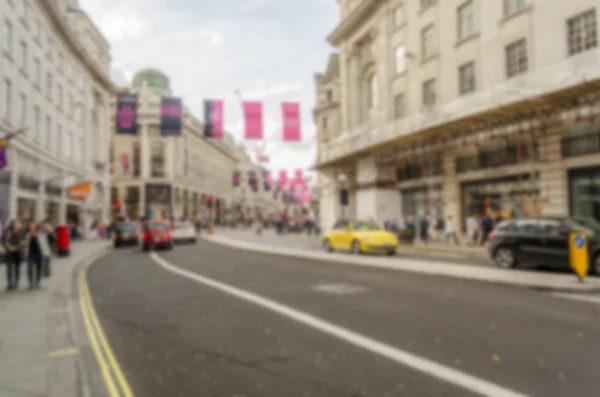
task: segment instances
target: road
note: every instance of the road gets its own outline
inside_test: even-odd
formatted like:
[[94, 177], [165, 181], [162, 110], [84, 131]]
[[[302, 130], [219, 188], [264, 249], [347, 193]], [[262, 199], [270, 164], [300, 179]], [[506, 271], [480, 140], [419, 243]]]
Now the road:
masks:
[[474, 392], [481, 389], [493, 396], [598, 396], [597, 374], [600, 363], [600, 304], [567, 299], [539, 292], [373, 269], [367, 269], [239, 251], [199, 241], [197, 245], [158, 253], [158, 264], [151, 255], [128, 249], [112, 252], [90, 267], [88, 280], [96, 309], [110, 342], [136, 396], [150, 397], [161, 396], [278, 397], [282, 396], [355, 397], [430, 396], [465, 397], [483, 394]]

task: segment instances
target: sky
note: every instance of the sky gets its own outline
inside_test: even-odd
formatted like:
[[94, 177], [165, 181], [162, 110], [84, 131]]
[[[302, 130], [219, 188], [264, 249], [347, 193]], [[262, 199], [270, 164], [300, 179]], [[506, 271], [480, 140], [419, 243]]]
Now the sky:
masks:
[[[80, 5], [91, 17], [110, 42], [113, 60], [113, 77], [118, 80], [129, 79], [140, 69], [151, 67], [163, 71], [170, 79], [174, 95], [182, 97], [185, 105], [202, 120], [203, 99], [221, 99], [225, 101], [225, 128], [241, 143], [243, 127], [240, 99], [235, 93], [238, 89], [243, 99], [263, 100], [266, 150], [271, 159], [269, 167], [274, 172], [284, 169], [291, 173], [298, 168], [307, 169], [314, 164], [316, 154], [315, 129], [312, 118], [312, 110], [315, 101], [314, 74], [325, 70], [329, 54], [336, 50], [327, 44], [325, 38], [338, 22], [337, 1], [331, 0], [80, 0]], [[302, 121], [303, 143], [294, 145], [281, 142], [281, 105], [283, 101], [300, 102], [302, 107]]]

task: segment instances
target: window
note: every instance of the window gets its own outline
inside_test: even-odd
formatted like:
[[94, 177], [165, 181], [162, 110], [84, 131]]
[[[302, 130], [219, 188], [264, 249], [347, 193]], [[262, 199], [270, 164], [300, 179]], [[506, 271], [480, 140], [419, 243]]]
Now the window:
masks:
[[21, 18], [26, 18], [27, 16], [27, 10], [28, 6], [27, 1], [29, 0], [17, 0], [18, 2], [18, 6], [17, 4], [19, 16], [23, 17]]
[[52, 38], [49, 36], [48, 35], [47, 42], [47, 55], [48, 59], [52, 60], [53, 57], [54, 45]]
[[39, 59], [35, 58], [33, 63], [32, 70], [32, 75], [34, 83], [38, 87], [40, 86], [41, 74], [41, 64]]
[[538, 229], [538, 224], [537, 220], [533, 219], [519, 219], [515, 221], [516, 231], [519, 233], [527, 234], [531, 234], [535, 233]]
[[323, 116], [322, 121], [322, 128], [325, 130], [327, 130], [328, 126], [328, 120], [327, 116]]
[[332, 90], [327, 90], [326, 95], [328, 103], [329, 101], [330, 103], [333, 99], [333, 94]]
[[[19, 100], [19, 119], [18, 123], [19, 127], [24, 127], [27, 123], [27, 97], [25, 93], [20, 93]], [[32, 133], [28, 129], [27, 133], [28, 135]]]
[[53, 81], [52, 74], [48, 72], [47, 71], [46, 78], [46, 95], [49, 101], [50, 100], [51, 102], [52, 98], [53, 86]]
[[41, 118], [40, 107], [36, 105], [33, 110], [34, 118], [34, 125], [33, 138], [34, 142], [39, 142], [41, 133]]
[[54, 142], [53, 147], [53, 148], [59, 156], [62, 152], [64, 139], [63, 133], [63, 129], [61, 124], [57, 122], [56, 135], [55, 133], [56, 138], [56, 142]]
[[1, 115], [4, 120], [10, 121], [12, 112], [12, 82], [7, 78], [5, 78], [2, 85], [2, 101], [0, 101], [1, 111]]
[[527, 72], [528, 68], [528, 64], [527, 43], [526, 39], [523, 39], [509, 45], [505, 48], [506, 64], [506, 73], [508, 78], [510, 78]]
[[348, 229], [349, 225], [348, 221], [340, 221], [336, 223], [333, 228], [335, 230], [342, 231], [342, 230], [344, 231]]
[[27, 71], [28, 48], [26, 42], [22, 41], [21, 40], [19, 48], [18, 65], [22, 72], [26, 73]]
[[75, 105], [74, 100], [72, 94], [68, 94], [68, 101], [67, 116], [70, 120], [71, 119], [73, 118], [73, 114], [75, 110]]
[[35, 22], [34, 29], [34, 38], [39, 41], [41, 38], [42, 29], [40, 20], [38, 18]]
[[574, 55], [597, 47], [598, 40], [596, 10], [593, 9], [570, 19], [567, 22], [568, 43], [569, 55]]
[[138, 142], [134, 142], [132, 146], [132, 165], [131, 163], [133, 177], [139, 177], [141, 173], [141, 154], [140, 143]]
[[60, 53], [59, 51], [57, 65], [59, 71], [62, 72], [64, 64], [64, 56], [61, 51]]
[[394, 25], [397, 27], [401, 27], [404, 22], [404, 9], [403, 5], [398, 5], [394, 10]]
[[51, 143], [53, 139], [52, 134], [52, 122], [51, 118], [48, 114], [46, 117], [45, 124], [45, 130], [44, 145], [48, 150], [50, 147]]
[[436, 2], [436, 0], [420, 0], [420, 5], [421, 11], [425, 10], [430, 7], [434, 6]]
[[465, 95], [474, 92], [476, 89], [476, 81], [475, 62], [469, 62], [459, 68], [459, 91], [460, 95]]
[[422, 93], [423, 97], [423, 106], [426, 107], [434, 106], [436, 103], [436, 83], [435, 79], [431, 79], [423, 83]]
[[468, 2], [459, 7], [457, 11], [458, 25], [458, 40], [462, 40], [470, 36], [475, 33], [474, 10], [473, 1], [468, 1]]
[[164, 147], [161, 142], [153, 142], [151, 148], [151, 159], [150, 157], [151, 165], [151, 177], [165, 177], [165, 168]]
[[368, 83], [369, 84], [368, 91], [369, 95], [368, 100], [369, 107], [372, 109], [377, 107], [379, 103], [378, 99], [378, 81], [377, 76], [378, 75], [374, 74], [369, 78]]
[[156, 124], [150, 124], [152, 125], [148, 125], [148, 135], [151, 137], [160, 137], [161, 135], [161, 130], [160, 125]]
[[405, 49], [404, 45], [401, 45], [396, 48], [395, 53], [395, 57], [396, 73], [401, 73], [405, 71], [406, 64], [405, 53]]
[[12, 45], [13, 39], [13, 28], [11, 23], [7, 20], [4, 21], [3, 32], [3, 50], [10, 56], [12, 55], [13, 49], [12, 50], [13, 43]]
[[399, 94], [394, 97], [394, 116], [396, 119], [400, 119], [404, 117], [405, 117], [405, 99], [404, 94]]
[[436, 54], [436, 45], [434, 25], [430, 25], [424, 28], [421, 32], [422, 52], [422, 59], [426, 59]]
[[76, 163], [77, 162], [84, 163], [85, 161], [85, 157], [84, 153], [85, 149], [85, 142], [83, 137], [82, 136], [78, 136], [75, 140], [74, 151], [74, 155]]
[[63, 146], [63, 151], [66, 158], [71, 159], [73, 153], [72, 152], [73, 136], [72, 132], [68, 132], [65, 134]]
[[526, 4], [526, 0], [504, 0], [504, 15], [507, 16], [511, 15], [525, 8]]

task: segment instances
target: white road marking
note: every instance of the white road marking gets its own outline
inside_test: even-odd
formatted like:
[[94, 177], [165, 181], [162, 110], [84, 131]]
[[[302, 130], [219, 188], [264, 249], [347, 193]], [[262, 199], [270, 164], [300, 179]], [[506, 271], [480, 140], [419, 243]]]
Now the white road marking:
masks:
[[322, 284], [312, 285], [311, 289], [321, 292], [337, 295], [347, 295], [358, 294], [366, 291], [366, 287], [360, 286], [347, 284], [343, 284], [339, 283], [340, 284]]
[[600, 296], [596, 295], [571, 294], [565, 293], [552, 293], [552, 296], [559, 298], [568, 299], [578, 301], [582, 301], [590, 303], [600, 304]]
[[155, 253], [151, 253], [150, 257], [160, 266], [166, 270], [186, 278], [276, 313], [351, 344], [387, 358], [390, 360], [467, 390], [488, 397], [526, 397], [528, 396], [485, 380], [415, 355], [328, 322], [306, 313], [261, 296], [175, 266], [159, 256]]

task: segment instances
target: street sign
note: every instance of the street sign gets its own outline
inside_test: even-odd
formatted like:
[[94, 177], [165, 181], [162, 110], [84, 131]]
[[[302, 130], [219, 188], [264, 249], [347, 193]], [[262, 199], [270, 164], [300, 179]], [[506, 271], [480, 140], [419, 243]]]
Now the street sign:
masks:
[[569, 233], [569, 240], [570, 266], [582, 282], [586, 275], [587, 276], [589, 269], [589, 259], [587, 237], [585, 233]]

